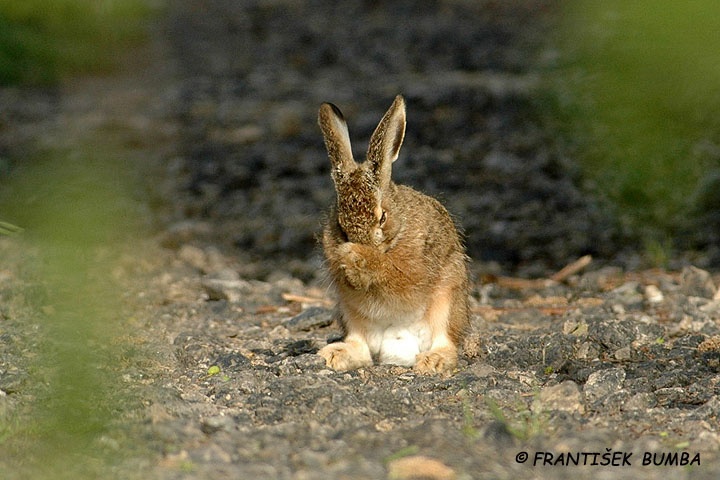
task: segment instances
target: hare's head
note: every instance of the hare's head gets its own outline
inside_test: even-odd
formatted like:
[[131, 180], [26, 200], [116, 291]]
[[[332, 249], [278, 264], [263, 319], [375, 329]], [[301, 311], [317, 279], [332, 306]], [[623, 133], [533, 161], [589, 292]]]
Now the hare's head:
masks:
[[323, 134], [332, 168], [332, 175], [337, 195], [336, 211], [338, 224], [350, 242], [372, 245], [380, 245], [394, 235], [398, 227], [398, 223], [393, 214], [393, 206], [391, 196], [391, 165], [398, 157], [405, 131], [405, 105], [402, 96], [398, 95], [381, 120], [371, 137], [365, 162], [358, 164], [353, 158], [350, 140], [346, 123], [340, 110], [334, 105], [326, 103], [320, 107], [318, 121]]

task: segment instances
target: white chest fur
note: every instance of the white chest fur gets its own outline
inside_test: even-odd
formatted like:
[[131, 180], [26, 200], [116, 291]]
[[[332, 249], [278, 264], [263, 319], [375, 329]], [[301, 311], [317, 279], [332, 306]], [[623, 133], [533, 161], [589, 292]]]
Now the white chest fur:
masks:
[[376, 304], [371, 310], [366, 312], [370, 321], [367, 326], [366, 339], [372, 356], [382, 363], [406, 366], [413, 366], [419, 353], [429, 350], [432, 339], [432, 333], [428, 324], [424, 320], [424, 308], [409, 311]]

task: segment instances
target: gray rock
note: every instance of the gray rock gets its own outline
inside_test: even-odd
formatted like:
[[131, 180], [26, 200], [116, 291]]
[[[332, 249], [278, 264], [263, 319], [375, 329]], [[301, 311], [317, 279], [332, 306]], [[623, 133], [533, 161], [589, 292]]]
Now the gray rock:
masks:
[[707, 298], [713, 298], [717, 290], [715, 285], [709, 272], [706, 271], [693, 266], [688, 266], [683, 269], [681, 274], [680, 285], [681, 292], [687, 296], [691, 296]]
[[220, 415], [216, 415], [201, 420], [201, 429], [204, 433], [208, 434], [212, 434], [222, 430], [227, 431], [231, 431], [235, 428], [235, 423], [233, 419], [229, 417]]
[[201, 283], [203, 288], [208, 296], [208, 300], [225, 300], [232, 303], [241, 301], [243, 297], [253, 291], [252, 286], [249, 281], [241, 280], [236, 272], [225, 270], [218, 274], [208, 275], [202, 278]]
[[533, 411], [555, 410], [573, 413], [584, 413], [583, 396], [577, 384], [570, 379], [557, 385], [546, 387], [541, 390], [536, 400], [532, 405]]
[[286, 358], [279, 363], [278, 367], [280, 374], [287, 375], [297, 374], [310, 371], [317, 371], [326, 368], [326, 363], [324, 358], [312, 353], [308, 353]]
[[632, 355], [632, 351], [630, 347], [629, 346], [625, 346], [615, 351], [614, 354], [615, 359], [619, 361], [626, 361], [631, 359]]
[[623, 409], [631, 412], [633, 410], [644, 411], [657, 405], [657, 400], [654, 394], [649, 392], [641, 392], [633, 395], [624, 402]]
[[679, 403], [687, 403], [683, 400], [687, 398], [687, 395], [684, 388], [680, 387], [671, 387], [667, 388], [660, 388], [654, 392], [657, 399], [658, 405], [668, 407], [675, 407]]
[[333, 311], [320, 307], [310, 307], [299, 314], [289, 319], [282, 324], [291, 331], [308, 331], [329, 326], [334, 320]]
[[586, 400], [591, 403], [596, 402], [613, 393], [618, 391], [622, 387], [626, 377], [626, 373], [624, 369], [620, 368], [611, 368], [591, 373], [584, 387], [584, 392]]
[[607, 301], [608, 305], [620, 305], [626, 310], [638, 310], [642, 308], [645, 298], [641, 290], [639, 282], [634, 281], [630, 281], [613, 290], [608, 294]]

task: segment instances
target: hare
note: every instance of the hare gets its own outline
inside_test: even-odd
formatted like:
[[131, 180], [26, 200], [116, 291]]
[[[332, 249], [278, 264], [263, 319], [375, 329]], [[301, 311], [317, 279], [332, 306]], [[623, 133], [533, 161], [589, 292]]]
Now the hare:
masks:
[[372, 365], [374, 361], [411, 367], [421, 373], [447, 372], [455, 368], [460, 343], [469, 325], [467, 257], [458, 231], [446, 209], [436, 200], [406, 186], [395, 184], [391, 179], [391, 165], [397, 158], [404, 138], [406, 122], [404, 98], [398, 95], [372, 134], [365, 163], [357, 164], [353, 158], [347, 126], [342, 114], [336, 106], [326, 102], [320, 107], [318, 119], [330, 160], [337, 199], [326, 220], [322, 235], [322, 244], [331, 280], [337, 292], [340, 323], [344, 331], [344, 341], [328, 344], [318, 352], [331, 368], [342, 371]]

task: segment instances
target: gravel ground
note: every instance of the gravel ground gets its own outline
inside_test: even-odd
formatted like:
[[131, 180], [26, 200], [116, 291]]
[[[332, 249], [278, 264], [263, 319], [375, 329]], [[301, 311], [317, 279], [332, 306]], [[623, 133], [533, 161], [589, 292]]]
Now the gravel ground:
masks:
[[[517, 478], [717, 478], [720, 473], [720, 313], [719, 276], [690, 266], [674, 272], [606, 266], [621, 246], [612, 222], [576, 185], [576, 170], [537, 120], [533, 99], [538, 92], [537, 70], [549, 56], [540, 43], [555, 10], [546, 2], [437, 2], [421, 10], [409, 2], [397, 2], [387, 11], [370, 2], [327, 8], [315, 3], [184, 0], [171, 5], [156, 46], [140, 62], [144, 72], [83, 81], [52, 92], [1, 91], [7, 109], [0, 125], [0, 146], [8, 179], [23, 169], [21, 160], [53, 147], [72, 151], [83, 137], [112, 144], [131, 168], [151, 179], [152, 189], [135, 191], [130, 210], [152, 234], [91, 249], [82, 256], [98, 260], [82, 267], [113, 284], [115, 314], [107, 345], [91, 344], [113, 393], [98, 399], [96, 411], [112, 411], [111, 419], [69, 461], [103, 478], [432, 478], [436, 479]], [[314, 118], [318, 104], [329, 99], [342, 107], [359, 150], [392, 97], [402, 91], [408, 100], [408, 136], [396, 169], [399, 180], [441, 197], [465, 227], [469, 252], [474, 257], [472, 329], [456, 372], [450, 376], [420, 376], [403, 367], [379, 366], [343, 373], [328, 370], [315, 352], [338, 333], [313, 237], [332, 194], [326, 158]], [[53, 345], [52, 320], [62, 311], [51, 291], [53, 284], [37, 271], [46, 253], [26, 238], [0, 238], [0, 446], [0, 469], [22, 479], [45, 457], [9, 427], [41, 419], [53, 389], [51, 368], [38, 366], [37, 355]], [[602, 260], [557, 281], [549, 280], [553, 272], [588, 252]]]

